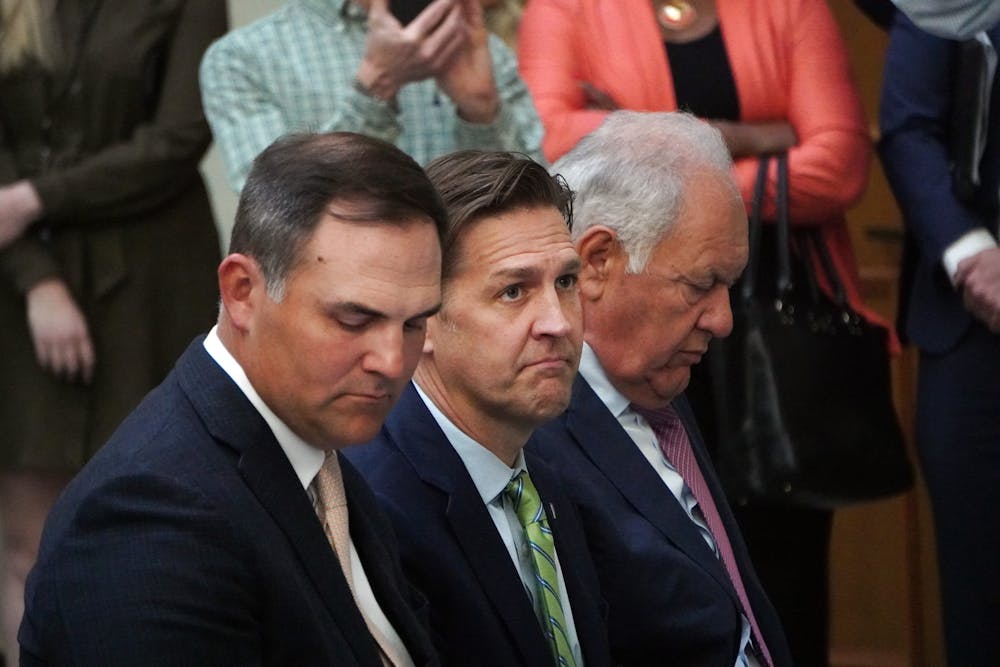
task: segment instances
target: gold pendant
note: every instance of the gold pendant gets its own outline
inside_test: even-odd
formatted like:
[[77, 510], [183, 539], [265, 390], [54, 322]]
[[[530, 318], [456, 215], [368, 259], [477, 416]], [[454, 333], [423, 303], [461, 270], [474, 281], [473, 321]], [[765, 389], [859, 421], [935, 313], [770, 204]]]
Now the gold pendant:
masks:
[[684, 0], [661, 0], [657, 4], [655, 13], [658, 21], [662, 28], [672, 31], [680, 31], [692, 26], [697, 19], [697, 10], [688, 2]]

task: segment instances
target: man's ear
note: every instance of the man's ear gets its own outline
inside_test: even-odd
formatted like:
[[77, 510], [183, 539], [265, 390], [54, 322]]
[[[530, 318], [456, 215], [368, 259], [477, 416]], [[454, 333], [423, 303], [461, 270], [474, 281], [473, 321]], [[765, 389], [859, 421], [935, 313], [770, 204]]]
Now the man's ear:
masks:
[[596, 225], [587, 229], [576, 242], [576, 249], [581, 258], [582, 266], [579, 281], [581, 297], [585, 300], [593, 301], [600, 298], [618, 264], [624, 261], [624, 252], [619, 242], [615, 231], [603, 225]]
[[259, 302], [261, 297], [268, 298], [263, 273], [254, 258], [235, 252], [224, 259], [218, 269], [218, 279], [222, 306], [229, 320], [237, 330], [245, 332], [249, 329], [255, 306]]

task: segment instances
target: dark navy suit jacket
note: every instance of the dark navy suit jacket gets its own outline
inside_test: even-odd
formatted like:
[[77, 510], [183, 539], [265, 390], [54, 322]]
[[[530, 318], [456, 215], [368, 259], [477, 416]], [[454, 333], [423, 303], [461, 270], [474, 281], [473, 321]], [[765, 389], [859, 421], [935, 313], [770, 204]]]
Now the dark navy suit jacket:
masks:
[[[241, 391], [205, 351], [200, 337], [189, 347], [167, 379], [144, 400], [60, 497], [47, 521], [38, 561], [27, 582], [25, 615], [19, 635], [22, 665], [158, 665], [239, 666], [342, 665], [382, 667], [378, 653], [305, 490], [268, 426]], [[351, 533], [379, 603], [419, 665], [438, 665], [420, 609], [421, 598], [405, 583], [390, 526], [360, 476], [346, 461], [342, 468], [349, 506]]]
[[[723, 566], [665, 484], [615, 418], [581, 375], [576, 378], [571, 405], [561, 418], [538, 429], [532, 447], [560, 472], [579, 511], [609, 609], [608, 623], [613, 658], [625, 666], [734, 667], [741, 637], [741, 605]], [[751, 606], [776, 667], [792, 665], [779, 619], [761, 587], [751, 565], [747, 551], [712, 467], [685, 398], [673, 401], [687, 429], [697, 459], [717, 505], [734, 550]]]
[[[459, 667], [552, 667], [553, 658], [523, 585], [482, 499], [464, 465], [411, 383], [390, 415], [379, 437], [371, 443], [344, 451], [369, 483], [397, 530], [406, 576], [428, 597], [432, 630], [443, 664]], [[528, 456], [527, 467], [546, 507], [585, 663], [591, 667], [611, 664], [604, 625], [604, 605], [597, 590], [599, 586], [574, 509], [561, 492], [556, 475], [539, 459]]]
[[[953, 195], [948, 146], [949, 121], [954, 98], [955, 66], [959, 51], [959, 42], [938, 38], [920, 30], [901, 12], [896, 12], [891, 44], [887, 52], [880, 110], [881, 137], [879, 150], [889, 182], [904, 213], [906, 231], [901, 306], [901, 328], [904, 334], [924, 351], [939, 354], [952, 349], [973, 322], [973, 317], [963, 306], [960, 294], [953, 288], [940, 262], [946, 248], [968, 231], [981, 226], [997, 234], [997, 191], [1000, 186], [1000, 75], [994, 78], [989, 124], [990, 131], [980, 169], [982, 182], [975, 201], [963, 204]], [[995, 47], [1000, 47], [1000, 25], [988, 32]]]

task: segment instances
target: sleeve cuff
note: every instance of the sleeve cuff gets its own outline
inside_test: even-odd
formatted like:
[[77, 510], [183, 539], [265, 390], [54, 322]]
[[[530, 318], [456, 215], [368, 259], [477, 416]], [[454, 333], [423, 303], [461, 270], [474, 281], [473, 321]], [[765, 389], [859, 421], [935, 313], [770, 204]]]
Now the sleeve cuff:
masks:
[[997, 242], [985, 228], [978, 228], [968, 232], [947, 247], [942, 257], [942, 263], [949, 278], [954, 286], [956, 272], [961, 261], [982, 251], [997, 247]]

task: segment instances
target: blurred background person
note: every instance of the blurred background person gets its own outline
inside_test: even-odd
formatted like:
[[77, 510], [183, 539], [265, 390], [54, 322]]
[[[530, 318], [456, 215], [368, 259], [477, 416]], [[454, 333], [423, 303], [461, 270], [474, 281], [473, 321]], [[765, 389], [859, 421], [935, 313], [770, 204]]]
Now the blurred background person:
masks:
[[226, 4], [220, 0], [166, 0], [153, 5], [115, 0], [0, 0], [0, 323], [0, 433], [0, 521], [3, 543], [3, 636], [9, 664], [16, 664], [16, 633], [22, 612], [24, 578], [33, 563], [45, 514], [64, 485], [148, 390], [162, 379], [189, 340], [213, 322], [216, 306], [215, 272], [220, 246], [198, 164], [210, 141], [197, 87], [197, 67], [205, 47], [226, 30]]
[[227, 35], [207, 52], [201, 70], [201, 83], [208, 117], [233, 190], [240, 191], [253, 158], [276, 138], [290, 131], [351, 131], [387, 140], [422, 164], [453, 150], [473, 148], [524, 152], [539, 159], [542, 128], [529, 94], [519, 76], [513, 52], [487, 30], [479, 0], [440, 0], [397, 3], [421, 11], [409, 23], [393, 14], [388, 0], [290, 0], [272, 13]]
[[[614, 4], [597, 0], [532, 0], [524, 11], [519, 34], [520, 67], [546, 129], [543, 146], [546, 157], [554, 161], [597, 127], [613, 108], [647, 111], [687, 110], [720, 129], [734, 160], [734, 176], [749, 209], [760, 155], [787, 151], [789, 168], [789, 213], [793, 224], [818, 226], [845, 286], [849, 303], [871, 320], [878, 320], [861, 305], [856, 266], [843, 212], [861, 197], [867, 182], [871, 151], [867, 127], [837, 24], [823, 0], [620, 0]], [[734, 508], [757, 571], [783, 622], [797, 666], [825, 665], [828, 661], [828, 554], [832, 523], [832, 512], [789, 506], [751, 504]], [[713, 446], [705, 373], [696, 372], [691, 391], [709, 447]], [[771, 171], [762, 214], [773, 219], [776, 174]], [[772, 247], [767, 228], [761, 246]]]
[[[884, 74], [880, 113], [880, 154], [889, 181], [903, 212], [905, 232], [899, 323], [902, 333], [919, 348], [916, 419], [916, 443], [933, 508], [946, 648], [952, 666], [996, 665], [1000, 660], [1000, 530], [995, 509], [1000, 503], [1000, 302], [1000, 250], [997, 246], [1000, 181], [1000, 80], [996, 75], [997, 47], [1000, 42], [1000, 17], [994, 14], [992, 27], [975, 35], [967, 32], [985, 14], [998, 8], [998, 2], [952, 3], [954, 13], [922, 11], [906, 16], [908, 3], [901, 2], [891, 29]], [[945, 30], [971, 38], [961, 42], [932, 35]]]

